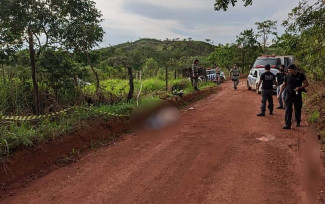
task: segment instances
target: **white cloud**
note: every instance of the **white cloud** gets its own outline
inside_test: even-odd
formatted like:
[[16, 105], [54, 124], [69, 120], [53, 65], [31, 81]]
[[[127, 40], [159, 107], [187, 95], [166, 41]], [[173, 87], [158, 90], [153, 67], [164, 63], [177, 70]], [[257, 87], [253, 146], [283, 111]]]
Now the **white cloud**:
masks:
[[[119, 32], [121, 36], [133, 36], [133, 39], [125, 39], [124, 42], [140, 38], [155, 38], [162, 39], [169, 38], [182, 37], [174, 33], [172, 29], [180, 26], [176, 20], [157, 20], [148, 18], [143, 16], [139, 14], [130, 13], [126, 13], [123, 9], [123, 2], [120, 0], [112, 0], [108, 1], [102, 0], [96, 0], [97, 8], [101, 10], [103, 15], [104, 21], [102, 24], [105, 30], [108, 35], [108, 39], [105, 39], [106, 43], [105, 44], [117, 44], [114, 42], [110, 41], [109, 36], [110, 33], [115, 33]], [[118, 43], [122, 42], [117, 42]]]
[[153, 5], [158, 6], [163, 8], [178, 9], [176, 8], [183, 9], [189, 9], [187, 8], [194, 9], [192, 8], [201, 9], [213, 9], [214, 1], [214, 0], [171, 0], [137, 0], [137, 3], [144, 3]]
[[[239, 0], [235, 8], [229, 7], [228, 12], [218, 11], [214, 11], [213, 7], [215, 0], [137, 0], [136, 2], [129, 0], [94, 0], [97, 4], [97, 8], [101, 11], [105, 20], [102, 25], [107, 34], [104, 41], [101, 45], [101, 47], [128, 41], [133, 41], [142, 38], [155, 38], [159, 39], [174, 38], [186, 38], [191, 37], [196, 40], [201, 40], [210, 39], [216, 43], [231, 43], [235, 41], [237, 35], [243, 30], [252, 28], [256, 31], [255, 22], [260, 22], [266, 20], [278, 20], [278, 29], [282, 34], [283, 30], [280, 25], [292, 8], [298, 4], [298, 2], [292, 3], [292, 1], [275, 0], [271, 1], [267, 0], [254, 0], [252, 6], [242, 7], [242, 0]], [[155, 10], [146, 13], [147, 10], [137, 11], [144, 5]], [[134, 5], [130, 11], [130, 5]]]

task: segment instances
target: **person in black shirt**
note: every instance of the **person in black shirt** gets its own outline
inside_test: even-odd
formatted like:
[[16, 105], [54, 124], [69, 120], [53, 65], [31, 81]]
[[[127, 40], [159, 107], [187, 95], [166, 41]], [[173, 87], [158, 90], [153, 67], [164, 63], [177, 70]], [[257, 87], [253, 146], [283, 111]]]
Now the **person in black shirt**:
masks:
[[292, 64], [288, 66], [288, 74], [285, 78], [280, 90], [280, 95], [279, 93], [278, 99], [283, 91], [284, 90], [286, 90], [285, 101], [285, 125], [282, 129], [291, 129], [291, 125], [292, 113], [293, 110], [292, 106], [294, 103], [295, 116], [296, 122], [296, 126], [298, 127], [300, 126], [301, 118], [302, 98], [302, 94], [301, 96], [302, 91], [305, 91], [305, 87], [309, 86], [309, 84], [304, 74], [297, 71], [297, 69], [296, 65]]
[[[275, 75], [271, 72], [270, 71], [270, 65], [266, 64], [268, 65], [265, 65], [265, 71], [260, 77], [261, 82], [258, 84], [262, 84], [262, 94], [261, 92], [262, 97], [261, 112], [256, 116], [265, 116], [266, 106], [266, 102], [267, 100], [269, 104], [268, 106], [269, 112], [272, 116], [273, 112], [273, 96], [272, 98], [273, 90], [273, 86], [275, 83]], [[257, 89], [259, 88], [258, 86]]]
[[[279, 96], [280, 90], [280, 88], [284, 80], [284, 78], [286, 75], [284, 72], [285, 67], [283, 66], [285, 65], [280, 65], [280, 72], [276, 74], [277, 90], [277, 96]], [[279, 107], [278, 105], [277, 109], [283, 109], [284, 105], [283, 107], [283, 97], [281, 96], [282, 97], [278, 97]]]

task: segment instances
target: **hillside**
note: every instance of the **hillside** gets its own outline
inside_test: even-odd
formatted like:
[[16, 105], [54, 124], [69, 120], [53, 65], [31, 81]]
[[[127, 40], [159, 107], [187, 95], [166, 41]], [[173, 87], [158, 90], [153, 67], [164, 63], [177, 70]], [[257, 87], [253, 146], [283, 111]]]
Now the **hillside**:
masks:
[[183, 57], [187, 58], [200, 56], [206, 58], [210, 53], [214, 51], [215, 46], [205, 42], [197, 41], [187, 41], [165, 40], [164, 41], [153, 39], [141, 39], [134, 42], [129, 42], [109, 47], [96, 50], [95, 52], [98, 53], [100, 63], [111, 58], [122, 57], [138, 56], [137, 57], [138, 60], [144, 62], [148, 58], [152, 58], [161, 64], [165, 64], [168, 60], [172, 58], [179, 59]]

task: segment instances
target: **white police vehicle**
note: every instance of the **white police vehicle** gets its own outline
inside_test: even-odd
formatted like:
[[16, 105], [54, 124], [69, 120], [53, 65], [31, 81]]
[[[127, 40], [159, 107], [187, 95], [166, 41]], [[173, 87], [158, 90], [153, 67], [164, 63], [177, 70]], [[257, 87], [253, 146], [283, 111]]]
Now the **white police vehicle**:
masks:
[[[263, 68], [252, 68], [249, 73], [249, 74], [247, 78], [247, 86], [248, 90], [251, 90], [253, 88], [256, 92], [256, 93], [260, 94], [262, 90], [261, 89], [261, 85], [260, 87], [259, 85], [260, 81], [260, 77], [265, 71], [265, 69]], [[280, 72], [277, 69], [273, 68], [272, 67], [270, 71], [275, 75]], [[276, 87], [277, 86], [273, 85], [273, 90], [276, 94]], [[259, 86], [259, 88], [259, 89], [256, 88]]]

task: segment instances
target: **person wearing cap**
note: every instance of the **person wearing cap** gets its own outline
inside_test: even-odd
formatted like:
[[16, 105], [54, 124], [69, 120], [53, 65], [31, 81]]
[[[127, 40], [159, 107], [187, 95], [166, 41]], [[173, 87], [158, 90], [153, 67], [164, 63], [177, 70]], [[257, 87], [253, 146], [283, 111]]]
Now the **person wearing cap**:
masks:
[[240, 71], [237, 65], [238, 64], [234, 64], [234, 68], [230, 70], [229, 75], [229, 79], [231, 76], [231, 79], [234, 83], [234, 87], [235, 91], [237, 89], [237, 85], [239, 84]]
[[[273, 106], [274, 108], [273, 99], [273, 85], [275, 84], [276, 80], [275, 76], [270, 70], [271, 68], [269, 64], [266, 64], [264, 70], [265, 68], [265, 72], [260, 76], [260, 83], [258, 83], [262, 85], [262, 90], [261, 97], [262, 95], [261, 112], [256, 116], [265, 116], [266, 107], [266, 103], [268, 100], [268, 107], [270, 115], [273, 115]], [[259, 87], [256, 88], [259, 89]]]
[[198, 90], [198, 85], [199, 69], [199, 65], [198, 67], [199, 60], [197, 59], [195, 59], [193, 64], [192, 67], [193, 84], [194, 90], [198, 91], [199, 89]]
[[300, 127], [301, 118], [302, 100], [302, 92], [307, 90], [304, 89], [309, 86], [309, 84], [304, 74], [297, 71], [297, 68], [295, 64], [292, 64], [288, 66], [288, 75], [285, 76], [284, 81], [281, 87], [278, 97], [279, 98], [284, 90], [286, 91], [285, 98], [285, 125], [282, 129], [291, 129], [292, 112], [293, 110], [292, 105], [294, 105], [296, 124], [297, 127]]
[[[284, 80], [284, 78], [286, 75], [284, 71], [285, 71], [285, 67], [284, 65], [280, 65], [279, 70], [280, 72], [276, 74], [277, 90], [277, 96], [279, 96], [281, 86]], [[278, 105], [277, 109], [282, 109], [284, 108], [283, 101], [283, 96], [282, 96], [278, 98], [279, 106]], [[283, 91], [282, 95], [284, 93]]]

